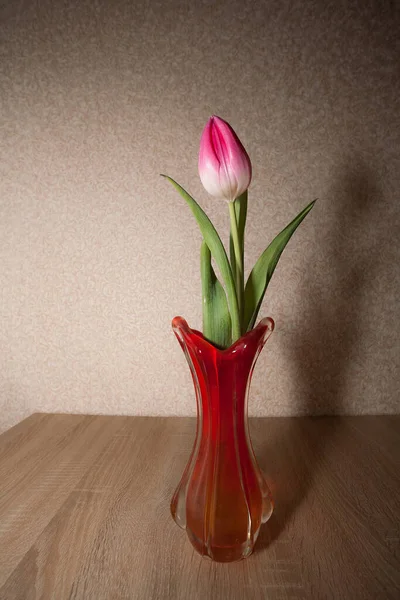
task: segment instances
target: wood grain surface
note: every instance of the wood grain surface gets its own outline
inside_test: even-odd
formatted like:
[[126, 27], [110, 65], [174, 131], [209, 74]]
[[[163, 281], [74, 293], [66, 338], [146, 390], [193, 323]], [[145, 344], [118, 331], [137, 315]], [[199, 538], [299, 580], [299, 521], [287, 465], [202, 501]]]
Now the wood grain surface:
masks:
[[184, 532], [177, 527], [169, 515], [169, 501], [186, 463], [194, 437], [195, 420], [191, 418], [123, 417], [35, 414], [0, 436], [0, 599], [141, 600], [293, 600], [308, 599], [383, 600], [400, 598], [400, 417], [261, 418], [251, 421], [252, 438], [256, 452], [276, 500], [276, 509], [269, 523], [262, 527], [255, 554], [240, 563], [216, 564], [195, 554]]

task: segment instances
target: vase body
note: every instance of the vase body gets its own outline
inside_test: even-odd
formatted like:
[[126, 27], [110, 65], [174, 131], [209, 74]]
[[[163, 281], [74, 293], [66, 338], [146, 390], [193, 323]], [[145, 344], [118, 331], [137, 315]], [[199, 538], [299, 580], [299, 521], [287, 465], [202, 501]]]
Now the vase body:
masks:
[[269, 490], [256, 460], [249, 435], [247, 405], [250, 381], [257, 358], [274, 327], [272, 319], [263, 319], [256, 328], [246, 334], [226, 350], [219, 350], [207, 341], [199, 331], [191, 330], [184, 319], [177, 317], [172, 322], [174, 332], [184, 352], [192, 374], [197, 402], [197, 429], [193, 449], [184, 473], [172, 499], [171, 506], [172, 515], [177, 524], [186, 530], [188, 536], [195, 549], [202, 555], [220, 562], [229, 562], [239, 560], [251, 554], [262, 523], [266, 522], [272, 514], [273, 506]]

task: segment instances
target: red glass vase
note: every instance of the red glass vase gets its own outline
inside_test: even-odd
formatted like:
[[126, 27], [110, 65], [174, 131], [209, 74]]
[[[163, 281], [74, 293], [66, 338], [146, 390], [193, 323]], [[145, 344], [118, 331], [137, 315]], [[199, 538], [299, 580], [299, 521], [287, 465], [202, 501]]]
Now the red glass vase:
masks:
[[190, 329], [184, 318], [176, 317], [172, 323], [174, 332], [184, 352], [192, 374], [197, 399], [197, 431], [191, 456], [171, 502], [172, 515], [177, 524], [185, 530], [195, 549], [202, 555], [220, 562], [231, 562], [247, 557], [252, 552], [262, 523], [266, 522], [272, 514], [273, 504], [269, 490], [255, 457], [249, 434], [247, 411], [248, 392], [252, 373], [257, 359], [274, 326], [273, 319], [266, 318], [226, 350], [220, 350], [207, 341], [200, 332]]

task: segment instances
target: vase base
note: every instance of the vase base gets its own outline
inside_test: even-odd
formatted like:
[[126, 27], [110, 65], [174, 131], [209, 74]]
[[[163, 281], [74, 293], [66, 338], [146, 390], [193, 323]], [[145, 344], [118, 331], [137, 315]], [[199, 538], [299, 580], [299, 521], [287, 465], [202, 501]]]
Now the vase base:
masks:
[[187, 530], [188, 537], [195, 550], [205, 559], [223, 563], [232, 562], [237, 562], [246, 558], [252, 554], [257, 535], [252, 541], [249, 540], [241, 544], [233, 546], [219, 546], [213, 545], [207, 546], [191, 532]]
[[264, 524], [270, 519], [273, 513], [274, 508], [274, 504], [272, 500], [269, 495], [263, 500], [263, 512], [262, 514], [261, 523]]

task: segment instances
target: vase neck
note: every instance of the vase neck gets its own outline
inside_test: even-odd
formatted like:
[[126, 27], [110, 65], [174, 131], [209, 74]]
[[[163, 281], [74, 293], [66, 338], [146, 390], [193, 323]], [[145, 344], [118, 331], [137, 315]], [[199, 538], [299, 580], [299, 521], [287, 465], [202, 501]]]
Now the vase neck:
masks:
[[243, 336], [226, 350], [220, 350], [207, 341], [201, 333], [191, 329], [183, 318], [177, 316], [172, 323], [175, 334], [184, 352], [192, 374], [197, 394], [198, 404], [201, 403], [204, 413], [209, 410], [221, 412], [228, 418], [226, 413], [230, 411], [243, 412], [245, 408], [246, 393], [256, 361], [263, 347], [273, 330], [274, 326], [273, 320], [269, 318], [264, 319], [252, 330]]

